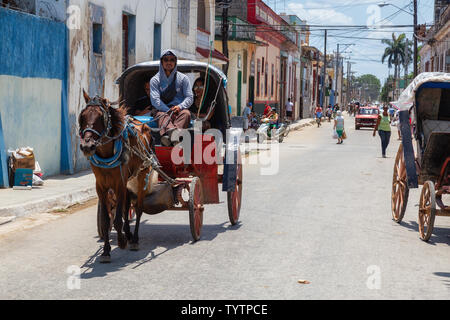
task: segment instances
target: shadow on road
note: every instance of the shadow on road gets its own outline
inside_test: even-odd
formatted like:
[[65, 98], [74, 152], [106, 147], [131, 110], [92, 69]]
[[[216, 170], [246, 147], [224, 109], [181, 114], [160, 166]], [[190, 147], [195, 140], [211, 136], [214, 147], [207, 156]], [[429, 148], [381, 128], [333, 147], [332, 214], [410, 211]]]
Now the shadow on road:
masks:
[[[450, 232], [449, 228], [441, 228], [434, 226], [432, 235], [430, 239], [427, 243], [431, 245], [435, 245], [439, 243], [442, 243], [450, 245]], [[413, 221], [406, 222], [404, 221], [399, 224], [400, 225], [409, 229], [418, 233], [419, 235], [419, 226], [417, 222]]]
[[[92, 256], [91, 255], [81, 267], [82, 272], [80, 276], [81, 279], [101, 278], [130, 266], [132, 269], [136, 269], [145, 264], [178, 247], [188, 244], [194, 245], [203, 241], [213, 241], [220, 233], [237, 230], [241, 227], [240, 223], [232, 227], [228, 222], [216, 225], [203, 225], [202, 229], [201, 238], [198, 242], [193, 242], [189, 225], [166, 224], [162, 225], [156, 225], [141, 223], [139, 231], [140, 240], [139, 245], [139, 251], [133, 252], [127, 249], [123, 250], [117, 247], [117, 237], [115, 232], [112, 232], [110, 239], [112, 248], [111, 253], [112, 262], [108, 264], [102, 264], [97, 261], [103, 250], [103, 241], [98, 241], [101, 246]], [[132, 226], [132, 231], [134, 230], [134, 226]]]
[[440, 277], [449, 278], [449, 279], [444, 279], [442, 280], [446, 286], [450, 289], [450, 276], [450, 272], [434, 272], [433, 274]]

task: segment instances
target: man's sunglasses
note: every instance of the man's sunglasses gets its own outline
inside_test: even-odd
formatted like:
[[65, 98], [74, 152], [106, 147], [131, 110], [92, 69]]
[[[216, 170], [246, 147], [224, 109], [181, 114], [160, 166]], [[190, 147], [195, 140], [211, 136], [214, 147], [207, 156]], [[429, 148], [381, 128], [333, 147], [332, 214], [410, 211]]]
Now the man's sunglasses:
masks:
[[163, 62], [176, 62], [176, 58], [163, 58]]

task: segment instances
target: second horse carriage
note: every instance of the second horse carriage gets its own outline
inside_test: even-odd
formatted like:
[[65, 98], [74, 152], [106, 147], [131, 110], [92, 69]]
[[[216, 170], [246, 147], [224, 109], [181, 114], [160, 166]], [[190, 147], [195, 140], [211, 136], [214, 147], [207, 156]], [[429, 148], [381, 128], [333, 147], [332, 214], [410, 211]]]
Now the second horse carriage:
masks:
[[[205, 80], [206, 86], [201, 110], [204, 117], [197, 117], [183, 133], [179, 143], [174, 146], [165, 146], [161, 144], [161, 139], [156, 119], [150, 116], [140, 117], [125, 116], [122, 122], [126, 122], [116, 135], [112, 131], [115, 109], [104, 98], [91, 98], [85, 94], [87, 105], [80, 115], [80, 135], [82, 142], [86, 144], [86, 132], [96, 137], [95, 146], [110, 145], [110, 150], [121, 148], [128, 151], [128, 155], [139, 159], [141, 168], [135, 170], [134, 178], [148, 169], [148, 174], [144, 175], [145, 181], [141, 186], [148, 187], [152, 178], [149, 173], [157, 171], [159, 180], [152, 185], [152, 192], [146, 194], [138, 212], [154, 215], [167, 210], [188, 211], [191, 235], [195, 241], [199, 240], [201, 235], [205, 205], [212, 204], [219, 204], [219, 184], [226, 195], [229, 220], [233, 226], [239, 222], [242, 199], [243, 172], [240, 149], [240, 136], [243, 128], [232, 128], [230, 116], [228, 112], [228, 99], [226, 90], [227, 78], [218, 68], [205, 63], [179, 60], [177, 66], [178, 70], [192, 78], [202, 76]], [[159, 61], [138, 64], [126, 70], [117, 81], [123, 106], [133, 106], [145, 93], [144, 84], [159, 72]], [[121, 218], [108, 213], [108, 198], [99, 195], [99, 202], [97, 216], [98, 232], [100, 237], [105, 240], [105, 251], [100, 262], [109, 262], [109, 233], [105, 226], [108, 223], [110, 231], [113, 223], [119, 234], [119, 246], [125, 247], [121, 235]], [[117, 152], [113, 152], [103, 158], [99, 157], [94, 147], [90, 147], [90, 159], [97, 181], [97, 194], [100, 189], [106, 192], [105, 188], [99, 188], [99, 170], [111, 170], [102, 176], [106, 177], [114, 173], [116, 181], [120, 181], [128, 170], [120, 164], [124, 157]], [[87, 124], [87, 108], [98, 108], [103, 114], [100, 121], [102, 129], [95, 129]], [[136, 193], [127, 192], [126, 205], [117, 210], [117, 215], [121, 210], [125, 219], [124, 231], [129, 234], [128, 208], [134, 202], [136, 207]], [[208, 120], [208, 130], [202, 125]], [[143, 138], [144, 132], [150, 132], [147, 138]], [[140, 225], [138, 216], [136, 226]], [[141, 138], [136, 138], [139, 131]], [[111, 180], [110, 185], [116, 183]]]
[[[404, 91], [397, 102], [400, 109], [400, 127], [402, 139], [395, 161], [392, 188], [392, 214], [395, 221], [400, 223], [404, 216], [408, 201], [410, 188], [418, 188], [418, 184], [423, 186], [420, 197], [418, 219], [420, 238], [425, 241], [429, 240], [432, 234], [436, 216], [450, 216], [450, 207], [444, 204], [444, 197], [450, 193], [450, 73], [421, 73]], [[411, 128], [416, 142], [415, 151], [413, 146]]]

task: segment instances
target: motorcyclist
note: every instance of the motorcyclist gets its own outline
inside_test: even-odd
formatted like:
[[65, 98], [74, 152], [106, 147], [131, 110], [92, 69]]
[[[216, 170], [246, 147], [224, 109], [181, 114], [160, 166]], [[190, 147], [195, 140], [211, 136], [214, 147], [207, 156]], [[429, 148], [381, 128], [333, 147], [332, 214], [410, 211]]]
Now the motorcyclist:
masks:
[[278, 126], [279, 116], [277, 112], [276, 108], [271, 108], [271, 109], [268, 113], [261, 121], [263, 123], [267, 123], [269, 124], [267, 133], [270, 138], [272, 128], [273, 129], [278, 129]]

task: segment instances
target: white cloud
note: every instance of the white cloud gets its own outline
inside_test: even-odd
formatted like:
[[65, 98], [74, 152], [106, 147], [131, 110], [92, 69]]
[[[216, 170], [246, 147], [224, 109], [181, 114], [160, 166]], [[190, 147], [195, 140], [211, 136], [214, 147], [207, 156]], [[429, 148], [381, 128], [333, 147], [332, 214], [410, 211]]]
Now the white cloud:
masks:
[[337, 11], [328, 5], [326, 4], [320, 6], [323, 8], [318, 8], [318, 4], [312, 5], [305, 5], [297, 3], [288, 3], [288, 10], [294, 13], [301, 19], [306, 21], [311, 24], [321, 24], [328, 25], [332, 24], [339, 25], [347, 25], [353, 23], [353, 18], [343, 13]]

